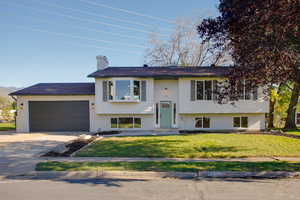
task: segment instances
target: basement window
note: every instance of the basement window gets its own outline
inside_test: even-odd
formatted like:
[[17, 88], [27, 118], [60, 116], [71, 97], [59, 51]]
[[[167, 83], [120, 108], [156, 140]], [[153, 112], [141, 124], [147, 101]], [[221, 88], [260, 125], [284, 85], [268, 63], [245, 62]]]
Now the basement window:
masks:
[[233, 120], [233, 127], [238, 128], [248, 128], [248, 117], [234, 117]]
[[142, 128], [141, 122], [141, 118], [129, 117], [121, 117], [119, 118], [111, 118], [111, 128], [127, 129], [138, 128]]
[[195, 118], [195, 128], [210, 128], [210, 118], [206, 117], [198, 117], [200, 118]]

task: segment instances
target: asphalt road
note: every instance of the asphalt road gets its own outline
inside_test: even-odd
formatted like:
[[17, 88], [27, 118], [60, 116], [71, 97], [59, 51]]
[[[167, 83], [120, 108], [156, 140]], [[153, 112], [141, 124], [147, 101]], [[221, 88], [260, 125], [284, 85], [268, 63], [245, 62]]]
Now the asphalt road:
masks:
[[176, 180], [172, 179], [156, 180], [142, 180], [98, 179], [76, 180], [33, 180], [8, 179], [0, 181], [0, 200], [53, 200], [57, 199], [64, 200], [138, 200], [150, 199], [165, 200], [261, 200], [300, 200], [300, 179], [280, 180], [190, 180]]

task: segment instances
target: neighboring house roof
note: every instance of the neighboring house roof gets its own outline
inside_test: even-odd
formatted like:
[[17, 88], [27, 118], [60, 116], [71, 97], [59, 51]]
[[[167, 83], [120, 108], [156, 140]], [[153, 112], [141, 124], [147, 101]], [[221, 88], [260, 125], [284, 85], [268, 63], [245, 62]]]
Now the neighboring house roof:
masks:
[[164, 67], [156, 67], [150, 66], [152, 67], [109, 67], [102, 70], [99, 70], [89, 75], [88, 77], [100, 78], [111, 77], [143, 77], [166, 78], [170, 78], [191, 77], [225, 77], [228, 73], [232, 67], [204, 67], [200, 66], [196, 67], [178, 67], [174, 66]]
[[10, 94], [11, 96], [30, 95], [95, 95], [95, 83], [40, 83], [12, 93]]

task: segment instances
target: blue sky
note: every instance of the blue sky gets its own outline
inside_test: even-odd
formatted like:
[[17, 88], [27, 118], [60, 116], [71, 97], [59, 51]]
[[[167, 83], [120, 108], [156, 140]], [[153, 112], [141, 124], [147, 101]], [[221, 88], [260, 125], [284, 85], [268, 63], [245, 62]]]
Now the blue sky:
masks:
[[107, 55], [111, 66], [139, 66], [143, 64], [145, 50], [148, 46], [147, 40], [151, 32], [155, 32], [166, 38], [170, 33], [173, 26], [171, 22], [181, 17], [201, 17], [214, 16], [218, 14], [216, 7], [219, 0], [153, 0], [149, 1], [143, 0], [62, 0], [12, 0], [8, 1], [0, 1], [0, 19], [1, 23], [0, 30], [0, 86], [9, 86], [24, 87], [41, 82], [84, 82], [93, 80], [85, 77], [96, 69], [96, 55]]

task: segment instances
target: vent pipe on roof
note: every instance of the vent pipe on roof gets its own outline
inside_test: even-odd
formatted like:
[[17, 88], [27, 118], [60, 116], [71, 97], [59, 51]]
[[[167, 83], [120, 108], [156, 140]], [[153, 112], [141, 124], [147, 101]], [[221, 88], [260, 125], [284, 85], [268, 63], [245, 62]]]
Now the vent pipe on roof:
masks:
[[97, 62], [97, 68], [98, 70], [102, 70], [108, 67], [109, 63], [107, 58], [106, 56], [98, 55], [100, 56], [96, 56]]

